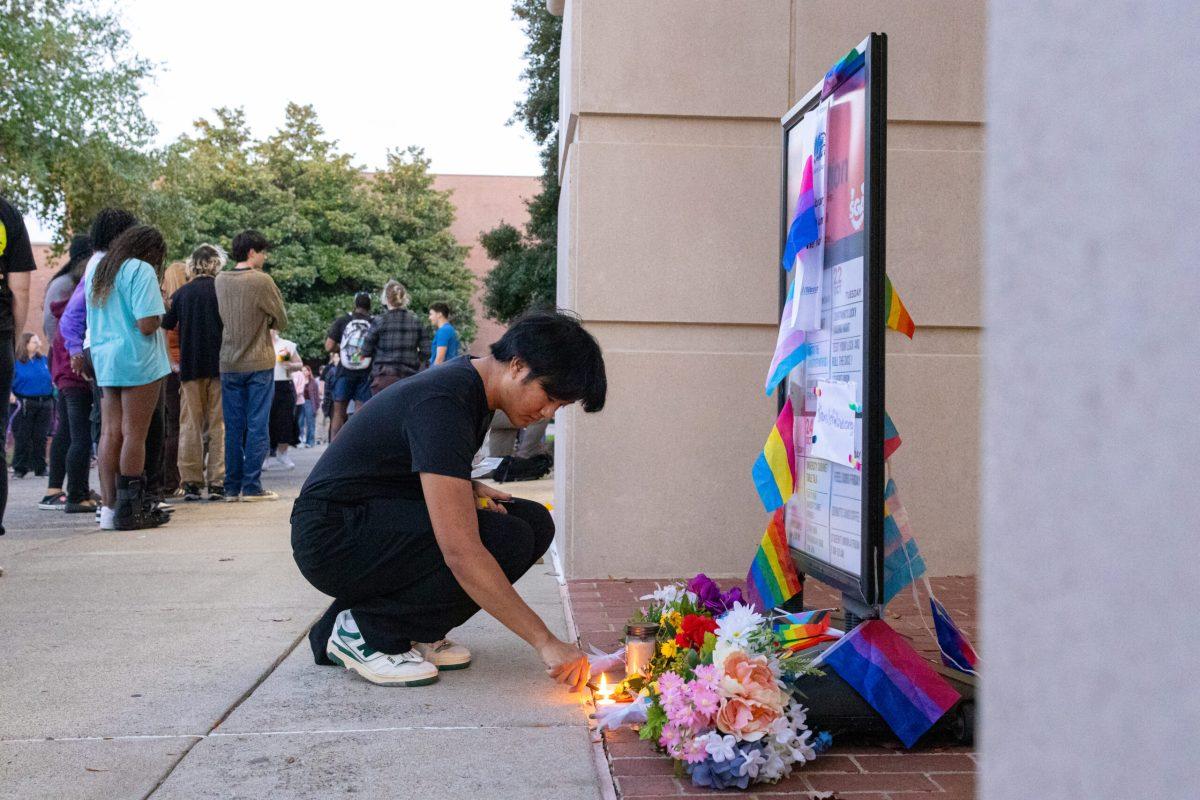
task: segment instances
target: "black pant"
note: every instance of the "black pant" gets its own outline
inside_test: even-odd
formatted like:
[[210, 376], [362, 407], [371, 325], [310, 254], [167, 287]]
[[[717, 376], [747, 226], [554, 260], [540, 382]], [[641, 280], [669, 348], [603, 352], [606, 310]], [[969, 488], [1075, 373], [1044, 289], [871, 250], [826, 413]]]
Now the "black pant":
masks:
[[[379, 651], [393, 655], [408, 650], [414, 642], [435, 642], [466, 621], [480, 609], [452, 575], [435, 540], [426, 504], [420, 500], [381, 498], [357, 505], [343, 505], [301, 497], [296, 501], [291, 518], [293, 555], [304, 577], [317, 589], [336, 598], [308, 635], [317, 664], [331, 664], [324, 651], [338, 613], [350, 608], [367, 645]], [[509, 514], [479, 510], [479, 528], [483, 545], [496, 559], [510, 582], [514, 583], [544, 555], [554, 536], [554, 523], [545, 507], [532, 501], [517, 499], [505, 504]]]
[[165, 480], [164, 465], [165, 413], [166, 402], [164, 394], [160, 391], [158, 403], [153, 411], [145, 442], [146, 452], [144, 466], [144, 471], [146, 478], [146, 490], [149, 494], [161, 497], [164, 493]]
[[163, 492], [168, 495], [180, 488], [180, 475], [178, 465], [178, 456], [181, 406], [179, 373], [172, 371], [163, 382], [162, 392], [164, 399], [164, 430], [162, 463], [163, 483]]
[[53, 398], [49, 396], [28, 396], [19, 398], [19, 409], [13, 421], [14, 448], [13, 469], [15, 474], [38, 473], [45, 473], [47, 469], [46, 456], [46, 447], [53, 407]]
[[52, 442], [49, 481], [49, 486], [64, 488], [64, 477], [68, 503], [81, 503], [90, 497], [89, 475], [91, 456], [93, 451], [91, 435], [91, 413], [94, 397], [92, 388], [71, 386], [59, 390], [58, 401], [58, 427]]
[[[3, 409], [0, 413], [0, 420], [4, 421], [0, 429], [7, 432], [9, 409], [8, 399], [11, 395], [14, 367], [14, 343], [11, 331], [0, 331], [0, 404], [3, 404]], [[8, 476], [6, 447], [0, 445], [0, 535], [4, 534], [3, 518], [7, 503], [8, 495]]]

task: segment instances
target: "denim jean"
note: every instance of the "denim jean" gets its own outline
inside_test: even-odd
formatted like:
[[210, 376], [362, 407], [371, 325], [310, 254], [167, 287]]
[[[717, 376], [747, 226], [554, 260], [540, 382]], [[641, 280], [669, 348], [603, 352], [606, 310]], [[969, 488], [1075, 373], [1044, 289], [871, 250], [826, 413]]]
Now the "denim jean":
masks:
[[260, 494], [263, 490], [261, 482], [262, 465], [269, 449], [269, 418], [274, 392], [273, 369], [252, 372], [221, 373], [223, 411], [225, 424], [225, 473], [224, 488], [227, 497], [245, 494]]
[[316, 410], [315, 405], [311, 400], [307, 400], [303, 405], [298, 407], [300, 416], [301, 429], [303, 442], [311, 447], [315, 445], [316, 439]]

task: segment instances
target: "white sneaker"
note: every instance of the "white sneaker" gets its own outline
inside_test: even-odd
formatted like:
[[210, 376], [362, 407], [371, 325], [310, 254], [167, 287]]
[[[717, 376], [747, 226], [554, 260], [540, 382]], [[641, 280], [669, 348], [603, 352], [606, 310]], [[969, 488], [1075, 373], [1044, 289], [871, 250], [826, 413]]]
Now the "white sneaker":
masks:
[[100, 530], [115, 530], [115, 510], [106, 506], [101, 506], [98, 510], [98, 522]]
[[285, 454], [277, 457], [277, 461], [279, 461], [283, 468], [290, 470], [295, 469], [296, 465], [294, 461], [291, 457]]
[[262, 468], [263, 471], [269, 471], [278, 470], [284, 468], [277, 456], [269, 456], [264, 461]]
[[468, 668], [471, 663], [472, 657], [468, 648], [449, 639], [442, 639], [432, 643], [414, 643], [414, 647], [421, 653], [425, 660], [433, 664], [440, 670], [455, 670]]
[[279, 496], [276, 492], [264, 489], [261, 493], [256, 494], [250, 493], [243, 493], [241, 496], [241, 502], [250, 502], [273, 501], [278, 500]]
[[349, 610], [344, 610], [336, 618], [333, 631], [327, 643], [326, 654], [331, 661], [355, 672], [368, 681], [378, 685], [401, 686], [418, 686], [432, 684], [438, 680], [438, 668], [424, 659], [415, 648], [398, 655], [384, 654], [371, 648], [365, 643]]

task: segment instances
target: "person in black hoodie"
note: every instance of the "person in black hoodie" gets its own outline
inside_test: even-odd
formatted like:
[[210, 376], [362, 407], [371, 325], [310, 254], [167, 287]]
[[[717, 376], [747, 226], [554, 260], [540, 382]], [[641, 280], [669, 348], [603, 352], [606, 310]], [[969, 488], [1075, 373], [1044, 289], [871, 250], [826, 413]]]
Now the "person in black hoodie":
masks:
[[163, 327], [168, 330], [179, 329], [181, 397], [179, 450], [178, 463], [185, 501], [200, 501], [206, 484], [210, 501], [224, 499], [224, 428], [220, 371], [220, 353], [223, 330], [215, 287], [215, 276], [226, 265], [227, 257], [222, 248], [204, 243], [195, 250], [186, 265], [191, 280], [172, 295], [170, 307], [164, 318]]

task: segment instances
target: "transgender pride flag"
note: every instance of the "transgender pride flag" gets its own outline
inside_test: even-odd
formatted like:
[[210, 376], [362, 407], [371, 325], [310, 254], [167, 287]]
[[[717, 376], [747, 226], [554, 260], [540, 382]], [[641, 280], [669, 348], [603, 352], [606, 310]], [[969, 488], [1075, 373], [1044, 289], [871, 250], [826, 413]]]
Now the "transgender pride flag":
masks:
[[774, 354], [770, 365], [764, 391], [768, 397], [794, 368], [805, 360], [810, 350], [810, 345], [806, 343], [806, 333], [793, 325], [796, 281], [790, 283], [781, 319], [780, 329]]

